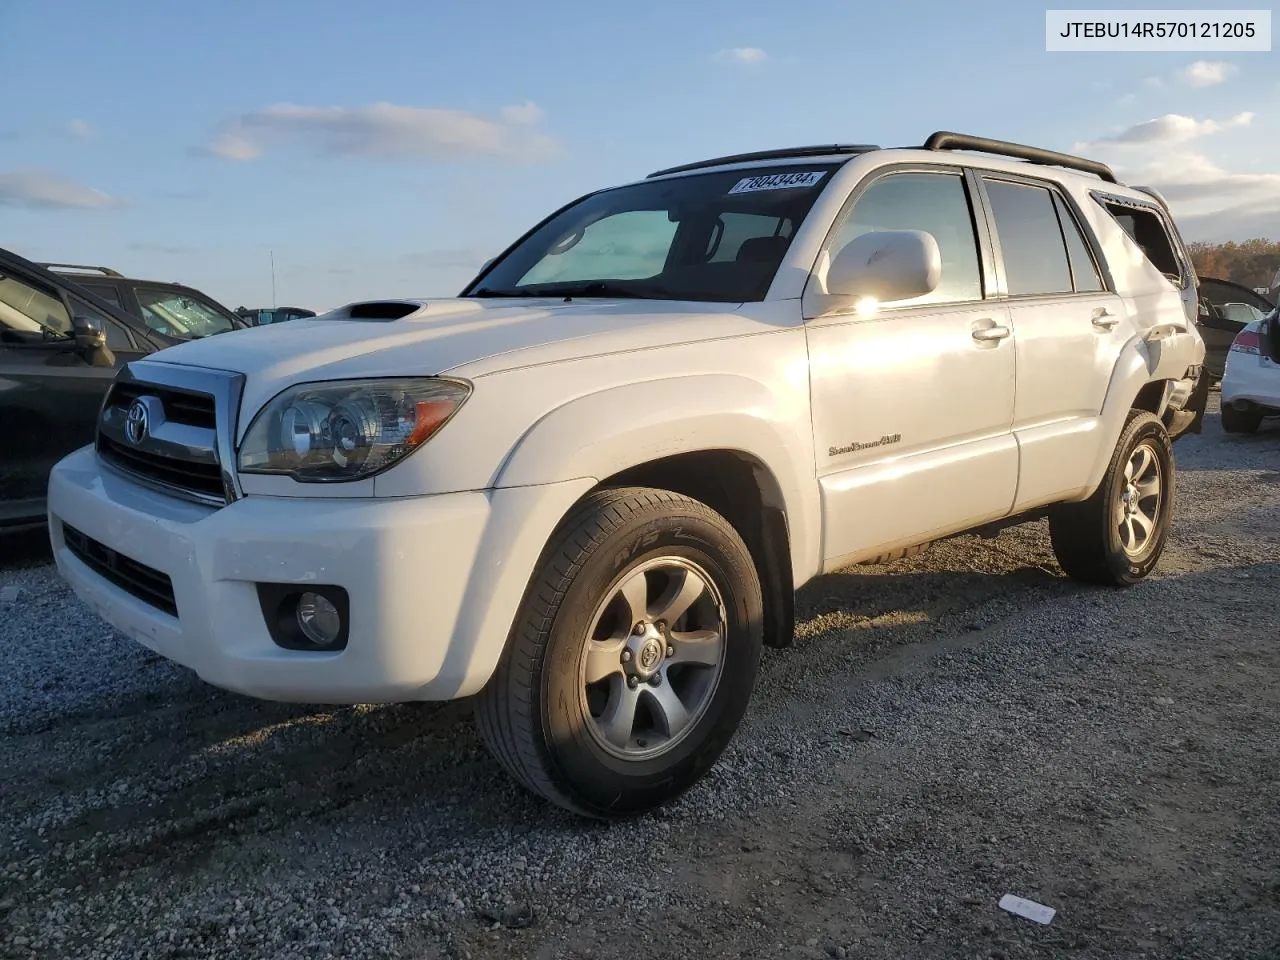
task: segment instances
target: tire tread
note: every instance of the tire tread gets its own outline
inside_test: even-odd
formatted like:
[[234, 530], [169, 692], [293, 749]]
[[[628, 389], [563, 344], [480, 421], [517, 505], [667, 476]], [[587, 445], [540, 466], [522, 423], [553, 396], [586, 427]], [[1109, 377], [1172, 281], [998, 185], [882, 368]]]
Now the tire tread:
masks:
[[539, 709], [540, 666], [559, 607], [582, 566], [613, 532], [644, 513], [662, 511], [696, 515], [725, 527], [728, 523], [708, 506], [678, 493], [640, 487], [603, 488], [583, 499], [564, 521], [543, 552], [512, 627], [504, 653], [493, 676], [477, 698], [475, 715], [480, 734], [499, 763], [525, 788], [585, 817], [598, 815], [578, 803], [563, 786], [534, 721]]

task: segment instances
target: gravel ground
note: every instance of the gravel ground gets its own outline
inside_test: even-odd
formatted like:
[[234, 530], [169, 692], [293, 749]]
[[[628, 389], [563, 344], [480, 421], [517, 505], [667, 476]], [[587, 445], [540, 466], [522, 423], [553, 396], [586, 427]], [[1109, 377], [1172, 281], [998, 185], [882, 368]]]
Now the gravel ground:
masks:
[[[672, 809], [627, 825], [583, 824], [520, 793], [486, 756], [471, 727], [468, 704], [330, 709], [263, 703], [215, 690], [103, 627], [62, 586], [34, 538], [0, 572], [0, 957], [515, 957], [1184, 958], [1280, 958], [1280, 645], [1274, 608], [1280, 585], [1280, 429], [1228, 438], [1211, 414], [1203, 435], [1178, 442], [1179, 506], [1173, 540], [1157, 577], [1128, 592], [1080, 588], [1060, 575], [1042, 523], [947, 542], [914, 559], [824, 577], [802, 591], [797, 644], [768, 654], [746, 725], [712, 775]], [[1057, 908], [1052, 924], [1040, 927], [996, 908], [1006, 892]]]

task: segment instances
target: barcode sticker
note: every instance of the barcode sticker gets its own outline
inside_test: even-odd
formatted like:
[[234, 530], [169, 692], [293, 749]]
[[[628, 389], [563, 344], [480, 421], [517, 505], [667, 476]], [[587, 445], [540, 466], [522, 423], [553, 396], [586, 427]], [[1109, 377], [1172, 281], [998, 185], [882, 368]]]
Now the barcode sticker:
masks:
[[804, 172], [754, 176], [742, 179], [729, 190], [729, 194], [737, 194], [760, 191], [794, 188], [804, 188], [813, 186], [820, 182], [827, 171], [808, 171]]

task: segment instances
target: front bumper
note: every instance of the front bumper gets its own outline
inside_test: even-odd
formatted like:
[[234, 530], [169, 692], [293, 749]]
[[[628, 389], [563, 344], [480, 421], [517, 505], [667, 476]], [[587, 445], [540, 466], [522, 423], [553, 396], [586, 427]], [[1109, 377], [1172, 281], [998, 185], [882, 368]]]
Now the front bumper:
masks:
[[[336, 499], [247, 497], [220, 509], [189, 503], [140, 486], [102, 466], [90, 447], [66, 457], [51, 474], [48, 502], [51, 541], [59, 571], [84, 601], [117, 629], [160, 654], [190, 668], [213, 685], [264, 699], [324, 703], [388, 702], [449, 699], [478, 692], [493, 671], [541, 549], [569, 507], [592, 485], [588, 481], [399, 499]], [[343, 586], [350, 596], [350, 630], [346, 648], [337, 652], [297, 651], [275, 645], [258, 599], [257, 583]], [[79, 559], [67, 545], [64, 525], [169, 578], [177, 613], [172, 615], [111, 582]]]

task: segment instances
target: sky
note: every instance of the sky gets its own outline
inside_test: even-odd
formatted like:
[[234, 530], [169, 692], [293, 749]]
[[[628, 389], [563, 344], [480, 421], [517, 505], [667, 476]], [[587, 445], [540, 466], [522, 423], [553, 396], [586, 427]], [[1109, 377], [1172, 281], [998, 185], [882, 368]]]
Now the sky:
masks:
[[[1280, 59], [1273, 53], [1046, 53], [1044, 7], [1019, 0], [986, 3], [711, 0], [491, 2], [282, 0], [122, 0], [106, 9], [99, 0], [0, 0], [0, 88], [10, 93], [0, 114], [0, 245], [34, 259], [107, 265], [133, 276], [190, 283], [231, 307], [273, 305], [271, 256], [275, 261], [275, 303], [321, 310], [369, 297], [449, 296], [458, 292], [481, 265], [549, 212], [590, 190], [639, 178], [664, 166], [736, 152], [815, 143], [920, 144], [933, 130], [948, 129], [1083, 153], [1111, 163], [1126, 182], [1154, 185], [1166, 192], [1187, 240], [1280, 239]], [[1198, 9], [1240, 7], [1198, 0]]]

